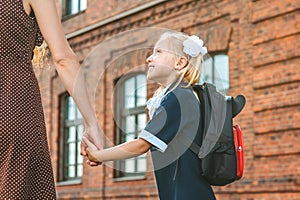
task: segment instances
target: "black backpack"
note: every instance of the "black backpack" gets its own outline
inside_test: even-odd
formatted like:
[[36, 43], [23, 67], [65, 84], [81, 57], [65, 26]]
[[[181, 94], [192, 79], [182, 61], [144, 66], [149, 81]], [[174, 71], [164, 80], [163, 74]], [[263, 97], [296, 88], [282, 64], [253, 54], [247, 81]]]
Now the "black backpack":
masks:
[[244, 95], [238, 95], [236, 98], [225, 96], [217, 91], [215, 86], [209, 83], [205, 83], [201, 85], [194, 85], [192, 89], [196, 92], [200, 102], [202, 118], [204, 126], [202, 143], [201, 147], [193, 142], [190, 148], [191, 150], [198, 155], [201, 160], [202, 166], [202, 174], [209, 184], [217, 186], [222, 186], [234, 182], [242, 177], [244, 165], [243, 156], [244, 149], [243, 148], [241, 128], [237, 125], [233, 126], [232, 118], [239, 114], [244, 107], [246, 102]]

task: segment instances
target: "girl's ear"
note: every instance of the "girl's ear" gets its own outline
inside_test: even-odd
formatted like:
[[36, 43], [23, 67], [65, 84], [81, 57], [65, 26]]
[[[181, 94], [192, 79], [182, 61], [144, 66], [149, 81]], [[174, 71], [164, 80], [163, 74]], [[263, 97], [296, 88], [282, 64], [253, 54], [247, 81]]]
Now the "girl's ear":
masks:
[[183, 57], [179, 57], [176, 63], [175, 69], [178, 70], [180, 70], [186, 67], [188, 63], [188, 62], [187, 58]]

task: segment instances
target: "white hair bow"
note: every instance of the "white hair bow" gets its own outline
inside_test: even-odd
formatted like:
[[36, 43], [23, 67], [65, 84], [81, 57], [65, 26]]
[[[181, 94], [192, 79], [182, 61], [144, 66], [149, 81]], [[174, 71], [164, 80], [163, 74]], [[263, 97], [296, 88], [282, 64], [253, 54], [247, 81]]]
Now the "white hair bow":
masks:
[[182, 50], [188, 55], [192, 57], [196, 57], [200, 54], [198, 53], [201, 53], [203, 57], [207, 52], [207, 48], [204, 46], [203, 45], [203, 40], [199, 39], [199, 37], [194, 35], [190, 36], [183, 42], [184, 49]]

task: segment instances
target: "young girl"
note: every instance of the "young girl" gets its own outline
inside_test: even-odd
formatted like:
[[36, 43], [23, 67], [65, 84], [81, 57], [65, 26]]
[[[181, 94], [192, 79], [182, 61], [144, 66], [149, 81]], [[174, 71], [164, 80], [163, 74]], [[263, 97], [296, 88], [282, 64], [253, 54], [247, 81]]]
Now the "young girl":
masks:
[[203, 56], [207, 53], [207, 49], [203, 45], [203, 41], [196, 36], [188, 36], [182, 33], [168, 32], [163, 34], [154, 47], [153, 54], [147, 58], [148, 68], [147, 78], [158, 83], [160, 87], [155, 94], [147, 103], [148, 111], [149, 109], [150, 120], [137, 139], [109, 148], [99, 151], [88, 139], [82, 138], [88, 146], [86, 151], [89, 161], [100, 162], [125, 159], [140, 155], [151, 149], [152, 156], [159, 196], [161, 200], [172, 200], [176, 199], [181, 200], [185, 199], [192, 200], [214, 200], [215, 198], [212, 188], [201, 175], [201, 160], [189, 148], [192, 142], [201, 144], [203, 126], [200, 119], [200, 110], [199, 101], [190, 86], [198, 82], [200, 75], [200, 68], [203, 61]]

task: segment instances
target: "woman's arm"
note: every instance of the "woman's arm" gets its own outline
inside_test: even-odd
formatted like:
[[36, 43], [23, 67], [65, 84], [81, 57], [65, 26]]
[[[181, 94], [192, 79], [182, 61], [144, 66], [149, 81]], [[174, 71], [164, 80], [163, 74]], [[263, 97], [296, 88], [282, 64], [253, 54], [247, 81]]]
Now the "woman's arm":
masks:
[[148, 142], [145, 140], [140, 138], [109, 148], [102, 150], [99, 151], [96, 147], [96, 146], [91, 143], [87, 138], [83, 137], [84, 142], [88, 145], [86, 146], [88, 146], [86, 150], [87, 154], [89, 160], [95, 162], [101, 162], [117, 160], [121, 160], [130, 158], [138, 156], [148, 151], [152, 145]]
[[[82, 115], [85, 123], [85, 135], [100, 149], [102, 148], [101, 141], [99, 133], [99, 129], [96, 116], [89, 99], [85, 83], [78, 59], [70, 47], [62, 27], [61, 22], [58, 16], [55, 1], [51, 0], [27, 0], [29, 6], [33, 9], [39, 25], [41, 31], [49, 47], [59, 76], [68, 92], [72, 96]], [[85, 154], [84, 150], [82, 153]]]

